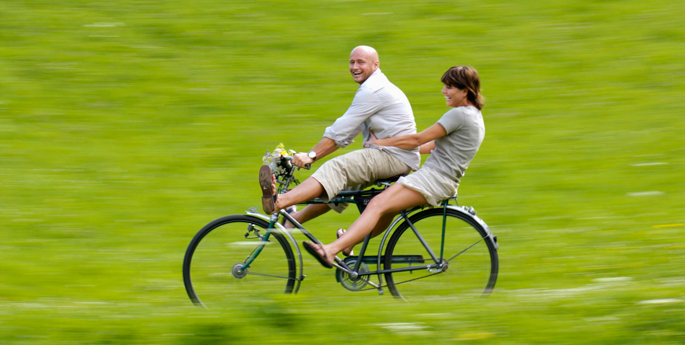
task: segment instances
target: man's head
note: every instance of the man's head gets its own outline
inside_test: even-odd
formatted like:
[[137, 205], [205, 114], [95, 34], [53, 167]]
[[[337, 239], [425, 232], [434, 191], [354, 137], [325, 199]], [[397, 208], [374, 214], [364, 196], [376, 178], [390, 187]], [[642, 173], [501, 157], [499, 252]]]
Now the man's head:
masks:
[[375, 49], [369, 46], [357, 46], [352, 51], [350, 55], [349, 65], [350, 71], [353, 76], [355, 82], [361, 84], [379, 68], [379, 61], [378, 54]]

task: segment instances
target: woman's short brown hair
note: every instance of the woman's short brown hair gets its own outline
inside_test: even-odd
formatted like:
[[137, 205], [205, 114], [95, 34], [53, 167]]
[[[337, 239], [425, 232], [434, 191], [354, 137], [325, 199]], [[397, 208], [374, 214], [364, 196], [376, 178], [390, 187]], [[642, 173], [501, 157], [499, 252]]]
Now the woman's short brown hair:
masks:
[[462, 90], [466, 89], [468, 91], [467, 98], [473, 104], [480, 110], [484, 105], [484, 98], [480, 92], [480, 86], [479, 75], [475, 68], [468, 66], [460, 65], [458, 66], [454, 66], [447, 70], [441, 78], [441, 82], [446, 85]]

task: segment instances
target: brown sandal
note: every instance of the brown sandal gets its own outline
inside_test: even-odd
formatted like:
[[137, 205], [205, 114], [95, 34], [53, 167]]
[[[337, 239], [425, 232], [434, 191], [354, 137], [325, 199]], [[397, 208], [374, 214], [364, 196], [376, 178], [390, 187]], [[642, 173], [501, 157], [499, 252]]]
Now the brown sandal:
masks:
[[321, 246], [318, 246], [311, 242], [306, 241], [302, 243], [306, 251], [314, 257], [323, 266], [330, 269], [334, 266], [330, 263], [325, 259], [326, 254], [324, 250]]
[[275, 203], [277, 198], [277, 194], [273, 193], [272, 184], [272, 173], [270, 168], [268, 165], [264, 165], [260, 168], [259, 175], [259, 181], [261, 189], [263, 194], [262, 199], [262, 205], [264, 212], [268, 214], [272, 214], [275, 210]]

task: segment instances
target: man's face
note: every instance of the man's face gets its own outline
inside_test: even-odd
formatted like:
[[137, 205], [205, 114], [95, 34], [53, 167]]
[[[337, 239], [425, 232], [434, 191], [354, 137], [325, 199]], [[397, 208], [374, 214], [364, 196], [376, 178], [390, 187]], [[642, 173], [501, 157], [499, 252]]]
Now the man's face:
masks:
[[377, 70], [379, 63], [371, 54], [362, 49], [356, 49], [352, 51], [350, 56], [349, 67], [350, 71], [353, 76], [355, 82], [361, 84], [373, 74], [373, 72]]

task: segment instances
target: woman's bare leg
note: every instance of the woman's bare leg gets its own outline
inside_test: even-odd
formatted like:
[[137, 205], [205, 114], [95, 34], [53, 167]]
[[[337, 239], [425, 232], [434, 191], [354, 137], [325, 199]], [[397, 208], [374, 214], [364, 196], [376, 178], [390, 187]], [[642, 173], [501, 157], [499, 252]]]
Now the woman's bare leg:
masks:
[[[388, 214], [381, 217], [376, 225], [373, 229], [371, 233], [372, 238], [377, 236], [385, 231], [392, 222], [396, 215], [397, 214]], [[351, 246], [344, 249], [344, 251], [348, 253], [352, 252], [355, 245], [359, 243], [359, 241]], [[348, 233], [345, 232], [344, 236]]]
[[362, 241], [366, 235], [373, 232], [376, 235], [382, 233], [396, 214], [405, 209], [421, 205], [428, 204], [422, 194], [399, 184], [394, 184], [384, 192], [373, 198], [365, 210], [360, 216], [347, 230], [344, 236], [329, 244], [323, 246], [326, 256], [327, 262], [333, 262], [336, 255], [345, 248], [356, 244]]

